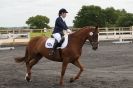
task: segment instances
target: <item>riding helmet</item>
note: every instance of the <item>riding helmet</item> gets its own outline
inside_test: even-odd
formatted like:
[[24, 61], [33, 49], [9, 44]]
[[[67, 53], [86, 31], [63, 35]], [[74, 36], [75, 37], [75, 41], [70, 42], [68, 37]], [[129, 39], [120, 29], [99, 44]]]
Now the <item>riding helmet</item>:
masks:
[[59, 14], [66, 13], [67, 13], [69, 12], [65, 9], [63, 8], [59, 10]]

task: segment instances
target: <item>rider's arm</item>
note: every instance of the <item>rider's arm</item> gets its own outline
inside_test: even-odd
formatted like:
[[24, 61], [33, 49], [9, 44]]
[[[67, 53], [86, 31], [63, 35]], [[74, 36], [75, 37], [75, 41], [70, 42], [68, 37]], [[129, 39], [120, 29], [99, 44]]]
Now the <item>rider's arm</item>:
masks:
[[73, 32], [69, 29], [68, 28], [65, 22], [63, 22], [62, 18], [58, 18], [57, 20], [58, 26], [60, 26], [63, 30], [64, 28], [64, 32], [66, 33], [63, 34], [70, 33], [71, 33]]
[[62, 18], [58, 18], [57, 21], [58, 24], [62, 29], [67, 30], [68, 28], [65, 22], [63, 22]]

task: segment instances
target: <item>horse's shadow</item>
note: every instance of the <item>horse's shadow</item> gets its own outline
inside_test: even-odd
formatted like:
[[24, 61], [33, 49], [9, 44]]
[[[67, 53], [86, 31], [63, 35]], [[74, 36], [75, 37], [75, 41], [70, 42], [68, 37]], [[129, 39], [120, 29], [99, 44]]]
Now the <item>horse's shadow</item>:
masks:
[[69, 81], [69, 77], [66, 77], [68, 78], [64, 80], [65, 82], [66, 83], [62, 86], [60, 86], [58, 82], [59, 80], [59, 76], [46, 76], [46, 75], [42, 77], [41, 75], [41, 77], [37, 76], [34, 76], [33, 74], [33, 79], [29, 82], [25, 81], [27, 80], [18, 79], [10, 80], [10, 83], [9, 81], [10, 84], [6, 84], [8, 85], [4, 87], [10, 86], [10, 88], [75, 88], [75, 86], [78, 86], [78, 79], [77, 82], [71, 83]]

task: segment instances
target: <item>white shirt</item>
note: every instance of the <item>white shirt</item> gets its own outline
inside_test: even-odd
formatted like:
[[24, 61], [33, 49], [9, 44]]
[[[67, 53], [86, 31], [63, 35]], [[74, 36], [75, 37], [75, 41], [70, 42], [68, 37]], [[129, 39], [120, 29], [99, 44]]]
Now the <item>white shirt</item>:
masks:
[[62, 20], [65, 22], [65, 17], [64, 19], [61, 15]]

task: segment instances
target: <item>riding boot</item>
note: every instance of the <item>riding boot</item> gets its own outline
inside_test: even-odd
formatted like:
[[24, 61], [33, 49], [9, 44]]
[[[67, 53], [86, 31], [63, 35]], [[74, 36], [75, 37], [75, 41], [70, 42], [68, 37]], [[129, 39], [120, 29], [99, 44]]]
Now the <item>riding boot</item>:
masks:
[[54, 55], [56, 51], [57, 45], [58, 47], [58, 42], [55, 38], [55, 44], [54, 42], [53, 48], [50, 54], [50, 55]]
[[60, 45], [61, 44], [64, 42], [65, 38], [63, 35], [60, 41]]
[[58, 44], [58, 45], [60, 48], [65, 39], [64, 36], [63, 36]]

